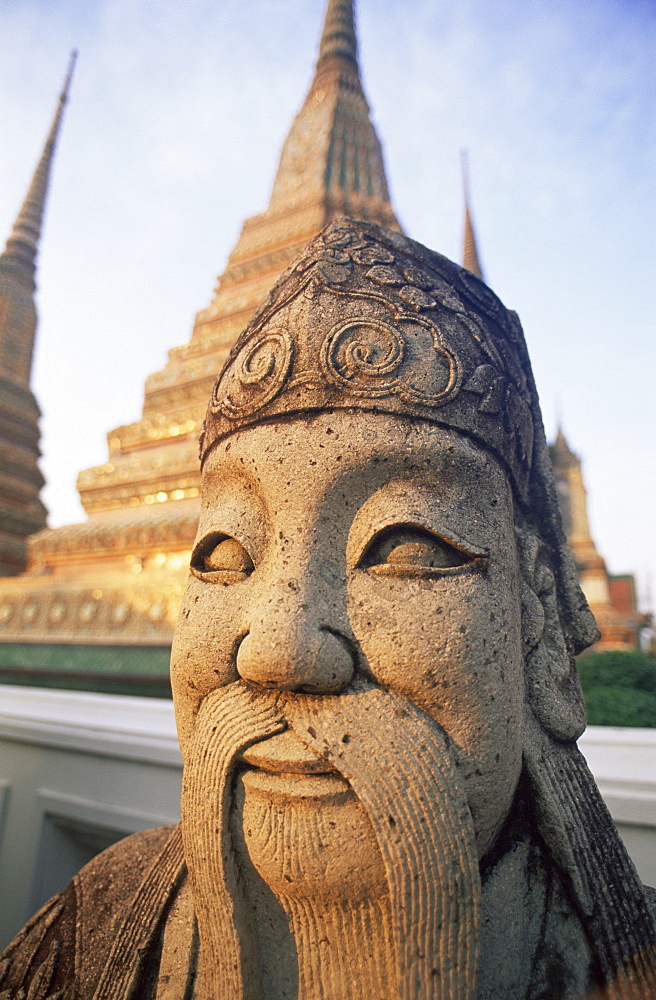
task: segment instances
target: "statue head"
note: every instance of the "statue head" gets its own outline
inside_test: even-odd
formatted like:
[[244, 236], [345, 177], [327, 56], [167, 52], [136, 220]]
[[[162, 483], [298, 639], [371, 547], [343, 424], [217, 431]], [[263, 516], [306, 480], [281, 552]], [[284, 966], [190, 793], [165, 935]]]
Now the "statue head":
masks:
[[[481, 870], [512, 813], [522, 774], [532, 775], [544, 817], [549, 811], [544, 747], [572, 746], [586, 719], [573, 656], [597, 637], [563, 535], [536, 394], [520, 323], [482, 282], [434, 252], [380, 227], [343, 220], [328, 226], [284, 275], [234, 347], [213, 391], [201, 444], [203, 475], [201, 519], [172, 655], [172, 680], [185, 773], [183, 831], [201, 937], [201, 975], [206, 995], [238, 996], [284, 996], [302, 982], [304, 997], [347, 997], [354, 967], [371, 996], [416, 997], [419, 983], [434, 985], [424, 996], [475, 996], [480, 934]], [[578, 874], [566, 828], [550, 816], [543, 824], [582, 908], [590, 905], [588, 876]]]

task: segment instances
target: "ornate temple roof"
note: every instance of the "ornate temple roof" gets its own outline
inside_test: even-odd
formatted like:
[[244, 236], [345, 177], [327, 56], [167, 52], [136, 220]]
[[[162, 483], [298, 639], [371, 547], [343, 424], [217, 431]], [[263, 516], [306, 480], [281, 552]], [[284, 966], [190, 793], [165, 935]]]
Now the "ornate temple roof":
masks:
[[195, 445], [212, 385], [232, 344], [284, 269], [333, 217], [348, 215], [400, 229], [390, 202], [381, 146], [371, 120], [361, 81], [352, 0], [328, 0], [313, 78], [306, 97], [285, 138], [269, 205], [263, 213], [247, 218], [208, 307], [198, 312], [189, 342], [170, 351], [167, 366], [146, 379], [142, 420], [109, 432], [110, 460], [106, 465], [83, 471], [77, 481], [84, 507], [91, 514], [105, 510], [153, 503], [153, 497], [165, 495], [167, 500], [192, 500], [198, 493], [198, 471]]

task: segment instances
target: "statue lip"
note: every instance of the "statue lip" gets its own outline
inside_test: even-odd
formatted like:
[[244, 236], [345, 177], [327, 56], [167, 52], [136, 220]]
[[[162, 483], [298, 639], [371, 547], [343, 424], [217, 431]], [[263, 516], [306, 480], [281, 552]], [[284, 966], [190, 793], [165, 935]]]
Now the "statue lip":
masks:
[[327, 760], [319, 756], [307, 747], [293, 731], [287, 729], [249, 747], [241, 753], [242, 758], [245, 763], [262, 771], [277, 774], [321, 775], [337, 773], [335, 767]]

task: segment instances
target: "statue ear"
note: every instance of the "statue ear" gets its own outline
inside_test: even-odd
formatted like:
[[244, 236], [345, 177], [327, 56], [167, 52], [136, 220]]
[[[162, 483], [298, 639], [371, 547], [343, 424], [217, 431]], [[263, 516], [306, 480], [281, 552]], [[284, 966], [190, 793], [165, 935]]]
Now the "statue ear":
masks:
[[526, 698], [535, 715], [546, 730], [559, 740], [576, 740], [586, 726], [585, 704], [578, 676], [575, 659], [568, 649], [560, 617], [556, 579], [548, 560], [545, 548], [534, 533], [521, 529], [517, 532], [522, 578], [522, 630], [525, 658]]

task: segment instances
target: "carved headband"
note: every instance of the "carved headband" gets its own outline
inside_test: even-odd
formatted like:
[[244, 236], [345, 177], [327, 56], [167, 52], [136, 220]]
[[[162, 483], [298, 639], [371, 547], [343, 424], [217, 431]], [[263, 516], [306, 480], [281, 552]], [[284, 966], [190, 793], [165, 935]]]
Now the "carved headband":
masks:
[[490, 449], [506, 468], [520, 498], [525, 498], [532, 459], [533, 431], [525, 345], [519, 321], [480, 280], [443, 257], [394, 232], [373, 225], [342, 219], [332, 224], [315, 239], [280, 280], [234, 346], [213, 391], [200, 444], [201, 461], [218, 441], [238, 430], [274, 417], [334, 408], [353, 408], [420, 419], [461, 430]]

